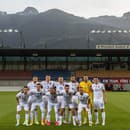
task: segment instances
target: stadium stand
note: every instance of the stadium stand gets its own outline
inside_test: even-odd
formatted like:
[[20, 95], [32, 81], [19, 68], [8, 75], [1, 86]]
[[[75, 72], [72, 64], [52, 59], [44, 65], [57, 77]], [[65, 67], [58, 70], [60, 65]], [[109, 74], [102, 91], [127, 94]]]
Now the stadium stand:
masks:
[[83, 77], [85, 73], [92, 81], [92, 77], [96, 77], [95, 76], [99, 77], [102, 82], [104, 83], [106, 90], [121, 91], [130, 91], [130, 71], [124, 70], [125, 71], [117, 70], [93, 70], [89, 71], [91, 70], [79, 70], [75, 72], [77, 78], [79, 78], [79, 79]]
[[99, 77], [108, 78], [108, 77], [111, 78], [121, 78], [119, 77], [123, 78], [130, 77], [130, 71], [124, 70], [125, 71], [117, 70], [108, 70], [110, 71], [106, 70], [102, 70], [98, 71], [94, 70], [90, 71], [92, 70], [79, 70], [75, 72], [77, 78], [78, 77], [83, 77], [84, 74], [86, 74], [90, 77], [94, 77], [95, 76]]
[[32, 79], [32, 72], [30, 71], [25, 72], [23, 71], [0, 71], [0, 91], [18, 91]]
[[70, 76], [73, 74], [75, 74], [77, 78], [78, 79], [82, 78], [84, 74], [87, 74], [91, 81], [92, 79], [92, 77], [97, 76], [100, 78], [106, 87], [107, 90], [116, 90], [114, 91], [123, 90], [130, 90], [130, 72], [126, 70], [123, 71], [119, 70], [83, 70], [79, 70], [71, 72], [72, 71], [64, 70], [45, 70], [41, 71], [0, 71], [0, 91], [10, 91], [19, 90], [31, 80], [33, 76], [38, 76], [38, 77], [40, 81], [45, 79], [45, 77], [47, 74], [51, 75], [51, 79], [56, 81], [61, 74], [64, 78], [64, 80], [69, 80]]
[[51, 75], [51, 77], [53, 80], [57, 80], [60, 75], [62, 75], [66, 81], [71, 75], [71, 72], [67, 70], [45, 70], [43, 71], [34, 71], [32, 72], [32, 76], [39, 76], [37, 77], [41, 80], [43, 80], [47, 74]]
[[0, 74], [0, 80], [31, 80], [32, 74], [32, 72], [30, 71], [25, 71], [27, 72], [21, 71], [1, 71]]

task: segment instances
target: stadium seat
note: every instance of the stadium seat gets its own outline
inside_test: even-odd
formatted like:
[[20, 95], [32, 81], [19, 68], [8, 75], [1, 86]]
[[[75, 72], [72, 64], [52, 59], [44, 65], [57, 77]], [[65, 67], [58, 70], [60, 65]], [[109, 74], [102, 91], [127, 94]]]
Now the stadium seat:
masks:
[[71, 72], [67, 70], [45, 70], [43, 71], [34, 71], [32, 72], [32, 76], [39, 76], [37, 77], [41, 80], [43, 80], [47, 74], [51, 75], [51, 77], [53, 80], [57, 80], [60, 75], [62, 75], [66, 81], [71, 75]]
[[31, 80], [32, 76], [32, 73], [30, 71], [26, 72], [22, 71], [1, 71], [0, 74], [0, 80]]
[[106, 70], [98, 70], [100, 71], [96, 70], [92, 71], [88, 70], [90, 71], [84, 70], [79, 70], [74, 73], [76, 73], [76, 77], [83, 77], [84, 74], [86, 74], [90, 77], [99, 76], [97, 77], [111, 78], [126, 78], [130, 77], [130, 72], [128, 71], [114, 70], [108, 70], [110, 71]]

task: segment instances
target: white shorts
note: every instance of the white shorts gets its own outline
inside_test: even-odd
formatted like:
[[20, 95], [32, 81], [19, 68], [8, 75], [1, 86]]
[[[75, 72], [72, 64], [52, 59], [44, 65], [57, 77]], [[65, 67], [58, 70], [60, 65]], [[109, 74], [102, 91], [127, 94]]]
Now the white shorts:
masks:
[[45, 111], [45, 107], [43, 102], [39, 102], [41, 103], [32, 103], [31, 107], [31, 111], [34, 111], [38, 106], [40, 108], [41, 112], [44, 112]]
[[53, 106], [56, 113], [57, 112], [58, 112], [59, 107], [57, 106], [59, 106], [58, 103], [52, 103], [48, 102], [48, 112], [51, 112]]
[[63, 101], [62, 100], [61, 107], [62, 109], [67, 107], [71, 109], [75, 107], [74, 106], [73, 103], [70, 103], [70, 104]]
[[99, 109], [97, 108], [104, 109], [104, 101], [102, 100], [95, 100], [94, 103], [94, 109]]
[[25, 111], [29, 111], [29, 105], [27, 104], [20, 104], [18, 105], [17, 106], [17, 112], [21, 111], [22, 109], [23, 107]]
[[47, 96], [43, 96], [42, 99], [45, 105], [45, 107], [46, 109], [48, 104], [48, 100]]
[[58, 103], [58, 107], [60, 110], [63, 100], [63, 96], [58, 96], [57, 99]]
[[78, 96], [75, 96], [75, 94], [72, 98], [72, 103], [74, 107], [74, 108], [78, 108], [78, 104], [79, 100], [78, 101]]
[[30, 110], [31, 108], [31, 106], [34, 101], [35, 103], [35, 97], [33, 96], [29, 96], [28, 102]]
[[86, 109], [87, 112], [90, 112], [91, 111], [90, 108], [87, 107], [87, 104], [83, 104], [79, 103], [78, 108], [78, 113], [82, 112], [83, 108]]

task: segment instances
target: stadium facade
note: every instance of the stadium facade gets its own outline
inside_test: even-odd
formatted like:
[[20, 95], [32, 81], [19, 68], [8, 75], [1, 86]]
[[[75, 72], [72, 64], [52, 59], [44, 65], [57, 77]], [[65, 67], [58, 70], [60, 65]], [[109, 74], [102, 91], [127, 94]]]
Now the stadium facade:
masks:
[[109, 49], [103, 48], [102, 50], [100, 45], [99, 48], [95, 49], [1, 49], [0, 52], [0, 79], [1, 83], [0, 86], [17, 86], [26, 84], [30, 79], [31, 81], [32, 76], [38, 76], [39, 80], [43, 80], [44, 79], [46, 74], [50, 74], [53, 80], [57, 80], [58, 76], [61, 75], [63, 76], [65, 80], [69, 80], [70, 76], [74, 73], [78, 79], [82, 78], [84, 74], [87, 74], [91, 80], [94, 76], [97, 76], [102, 80], [108, 89], [112, 89], [114, 86], [114, 90], [130, 90], [130, 50], [129, 48], [121, 49], [118, 48], [114, 49]]
[[3, 71], [31, 71], [38, 70], [40, 71], [49, 69], [50, 70], [58, 70], [56, 69], [73, 71], [78, 70], [130, 70], [130, 49], [65, 49], [16, 49], [1, 49], [0, 52], [0, 70]]

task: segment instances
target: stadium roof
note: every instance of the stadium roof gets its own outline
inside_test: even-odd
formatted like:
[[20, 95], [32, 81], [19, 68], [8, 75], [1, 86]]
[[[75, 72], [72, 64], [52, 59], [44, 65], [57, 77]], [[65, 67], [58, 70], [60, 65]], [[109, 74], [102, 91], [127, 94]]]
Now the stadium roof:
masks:
[[0, 56], [130, 56], [130, 49], [0, 49]]

